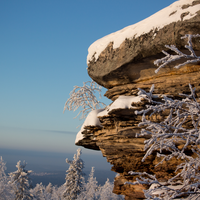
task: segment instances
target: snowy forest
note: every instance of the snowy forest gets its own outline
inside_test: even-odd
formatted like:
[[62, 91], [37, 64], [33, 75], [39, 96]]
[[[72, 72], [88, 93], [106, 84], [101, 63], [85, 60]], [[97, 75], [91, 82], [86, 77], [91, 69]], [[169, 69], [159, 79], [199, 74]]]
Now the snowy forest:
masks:
[[93, 166], [89, 175], [88, 180], [85, 180], [84, 176], [85, 176], [83, 169], [84, 169], [84, 162], [81, 158], [81, 149], [77, 149], [77, 153], [74, 155], [74, 159], [70, 160], [66, 159], [66, 163], [70, 164], [66, 174], [65, 183], [59, 187], [50, 183], [46, 187], [41, 183], [36, 184], [36, 186], [32, 188], [30, 176], [33, 170], [27, 170], [25, 162], [18, 161], [16, 166], [17, 170], [13, 172], [6, 174], [6, 164], [0, 156], [0, 199], [3, 200], [76, 200], [74, 199], [81, 200], [113, 200], [117, 200], [124, 199], [123, 196], [119, 196], [112, 193], [113, 185], [108, 178], [104, 185], [99, 185], [94, 175], [94, 168]]

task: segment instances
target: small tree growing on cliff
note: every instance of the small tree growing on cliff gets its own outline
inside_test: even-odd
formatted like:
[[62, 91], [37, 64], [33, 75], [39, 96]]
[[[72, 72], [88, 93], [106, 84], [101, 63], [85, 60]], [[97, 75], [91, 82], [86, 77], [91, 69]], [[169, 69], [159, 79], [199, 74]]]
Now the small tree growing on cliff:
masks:
[[[174, 100], [164, 95], [163, 94], [162, 101], [157, 101], [154, 99], [152, 94], [154, 86], [153, 85], [149, 93], [145, 92], [144, 90], [140, 89], [139, 95], [145, 96], [149, 103], [150, 103], [145, 110], [140, 111], [136, 111], [136, 114], [143, 114], [142, 122], [138, 125], [144, 127], [139, 135], [151, 135], [150, 139], [145, 141], [145, 149], [146, 153], [142, 161], [143, 161], [154, 152], [159, 152], [156, 156], [163, 159], [155, 166], [161, 165], [164, 161], [168, 161], [174, 158], [182, 160], [181, 164], [177, 166], [176, 175], [164, 183], [160, 182], [155, 175], [152, 175], [145, 172], [128, 172], [132, 175], [140, 175], [140, 178], [137, 178], [136, 182], [130, 184], [144, 184], [152, 186], [144, 192], [147, 199], [154, 199], [156, 200], [167, 199], [165, 200], [183, 197], [187, 197], [187, 199], [200, 199], [200, 151], [199, 147], [200, 141], [200, 106], [195, 97], [195, 90], [189, 85], [191, 93], [190, 95], [183, 95], [183, 100]], [[177, 50], [175, 46], [170, 46], [170, 49], [175, 51], [178, 55], [170, 55], [166, 52], [166, 57], [155, 62], [158, 64], [162, 63], [158, 70], [171, 62], [181, 58], [190, 58], [192, 59], [176, 66], [178, 68], [186, 64], [199, 61], [200, 57], [197, 57], [193, 50], [191, 41], [192, 37], [199, 37], [200, 35], [190, 36], [189, 34], [182, 38], [188, 38], [188, 45], [186, 46], [192, 54], [189, 56], [184, 54]], [[169, 114], [162, 122], [158, 123], [146, 119], [146, 113], [151, 115], [161, 113], [166, 110]]]
[[99, 97], [101, 98], [101, 86], [96, 83], [93, 81], [89, 81], [87, 82], [83, 82], [83, 86], [74, 86], [74, 88], [70, 93], [70, 98], [66, 101], [63, 112], [65, 112], [66, 109], [70, 111], [72, 110], [75, 111], [80, 107], [82, 107], [82, 108], [79, 112], [76, 117], [81, 114], [81, 115], [80, 119], [84, 119], [91, 110], [98, 109], [102, 107], [102, 106], [105, 107], [105, 104], [99, 101], [95, 95], [95, 91], [99, 93]]

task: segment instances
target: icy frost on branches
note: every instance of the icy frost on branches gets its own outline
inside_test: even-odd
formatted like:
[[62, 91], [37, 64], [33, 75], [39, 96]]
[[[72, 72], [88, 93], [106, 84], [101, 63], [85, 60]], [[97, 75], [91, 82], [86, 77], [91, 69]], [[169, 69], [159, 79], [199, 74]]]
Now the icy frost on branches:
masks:
[[[183, 196], [187, 196], [187, 199], [196, 199], [200, 198], [200, 151], [199, 147], [200, 141], [200, 131], [199, 127], [200, 119], [200, 106], [195, 97], [195, 91], [190, 84], [191, 95], [181, 95], [185, 98], [181, 100], [174, 100], [163, 95], [162, 102], [154, 101], [152, 97], [152, 88], [149, 94], [140, 89], [140, 95], [146, 96], [146, 98], [150, 103], [145, 110], [135, 113], [138, 114], [143, 114], [142, 121], [138, 126], [146, 127], [141, 131], [141, 135], [151, 135], [150, 139], [145, 141], [145, 149], [146, 153], [142, 161], [143, 161], [154, 152], [158, 152], [157, 156], [163, 158], [157, 165], [161, 164], [165, 161], [168, 161], [174, 157], [182, 160], [182, 164], [178, 165], [176, 170], [177, 174], [166, 182], [164, 183], [159, 182], [154, 175], [147, 174], [146, 172], [141, 173], [129, 172], [133, 175], [141, 175], [134, 184], [144, 184], [151, 185], [149, 190], [145, 191], [145, 195], [147, 199], [172, 199]], [[147, 120], [146, 115], [147, 113], [155, 114], [162, 113], [162, 111], [168, 111], [169, 114], [162, 122], [158, 123]], [[188, 150], [193, 153], [193, 157], [188, 154]]]
[[80, 107], [82, 107], [81, 111], [78, 113], [76, 117], [80, 114], [81, 114], [80, 120], [86, 117], [88, 113], [92, 110], [101, 108], [101, 106], [105, 107], [105, 104], [99, 101], [98, 100], [95, 95], [94, 93], [97, 92], [99, 93], [99, 97], [101, 98], [101, 86], [100, 86], [96, 83], [93, 80], [92, 82], [88, 81], [89, 82], [84, 82], [82, 87], [78, 86], [74, 86], [74, 88], [70, 93], [70, 98], [66, 101], [63, 113], [66, 109], [71, 111], [71, 110], [75, 111]]
[[196, 55], [193, 49], [192, 42], [192, 38], [195, 38], [200, 37], [200, 35], [199, 34], [195, 35], [192, 35], [188, 34], [180, 38], [183, 39], [188, 38], [188, 45], [185, 45], [185, 48], [188, 49], [191, 54], [189, 55], [183, 53], [179, 50], [173, 45], [165, 45], [165, 47], [175, 52], [178, 55], [171, 55], [165, 51], [164, 50], [162, 51], [166, 56], [163, 58], [159, 59], [154, 62], [155, 65], [159, 66], [155, 71], [155, 73], [158, 73], [159, 70], [164, 67], [168, 64], [174, 61], [178, 60], [182, 58], [184, 58], [188, 59], [188, 60], [180, 64], [175, 66], [176, 69], [180, 68], [180, 67], [185, 65], [191, 63], [199, 62], [200, 61], [200, 57]]

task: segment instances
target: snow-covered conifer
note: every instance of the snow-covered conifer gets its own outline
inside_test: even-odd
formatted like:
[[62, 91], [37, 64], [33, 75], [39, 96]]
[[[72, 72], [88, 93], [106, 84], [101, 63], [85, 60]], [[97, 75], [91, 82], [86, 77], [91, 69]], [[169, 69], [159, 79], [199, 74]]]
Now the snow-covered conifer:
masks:
[[38, 182], [35, 187], [36, 188], [31, 189], [31, 191], [34, 196], [34, 200], [45, 200], [44, 191], [45, 188], [42, 184], [42, 183], [39, 184]]
[[51, 200], [63, 200], [62, 195], [63, 197], [63, 192], [65, 191], [65, 187], [64, 184], [59, 187], [55, 186], [52, 187], [52, 189]]
[[83, 82], [83, 86], [74, 86], [74, 88], [70, 93], [70, 98], [66, 101], [63, 113], [66, 109], [70, 111], [72, 110], [75, 111], [80, 107], [82, 107], [82, 108], [79, 112], [76, 117], [80, 114], [81, 114], [80, 120], [81, 119], [85, 118], [90, 111], [96, 109], [101, 108], [101, 106], [105, 107], [105, 104], [99, 101], [95, 95], [95, 91], [99, 93], [99, 97], [101, 98], [101, 86], [96, 83], [93, 81]]
[[0, 181], [5, 182], [6, 182], [7, 177], [6, 176], [5, 172], [6, 168], [6, 164], [3, 160], [1, 155], [0, 160]]
[[88, 182], [84, 184], [84, 188], [80, 195], [78, 196], [77, 200], [95, 200], [99, 199], [99, 192], [100, 186], [98, 186], [98, 182], [97, 181], [95, 176], [94, 178], [94, 173], [95, 171], [93, 166], [89, 175], [89, 177], [87, 181]]
[[8, 178], [5, 172], [6, 168], [6, 164], [3, 160], [1, 156], [0, 159], [0, 194], [1, 200], [12, 199], [14, 199], [14, 193], [12, 191], [12, 187], [11, 189], [10, 184], [8, 184]]
[[45, 190], [46, 192], [52, 194], [53, 190], [53, 186], [52, 183], [50, 183], [46, 186]]
[[[34, 200], [48, 200], [52, 199], [52, 194], [53, 188], [52, 190], [52, 185], [50, 182], [49, 184], [46, 188], [41, 182], [40, 184], [36, 184], [35, 188], [34, 188], [30, 190], [34, 197]], [[55, 199], [57, 200], [57, 198]]]
[[88, 182], [87, 180], [86, 188], [85, 188], [87, 192], [86, 193], [87, 200], [94, 200], [98, 198], [97, 194], [98, 186], [97, 184], [99, 183], [97, 181], [95, 176], [94, 178], [94, 173], [95, 171], [93, 166], [89, 175]]
[[30, 180], [29, 175], [31, 174], [32, 170], [27, 170], [25, 169], [26, 165], [26, 163], [21, 164], [21, 161], [18, 161], [16, 166], [17, 168], [18, 169], [14, 172], [9, 173], [10, 179], [10, 183], [13, 189], [14, 189], [15, 195], [15, 199], [18, 200], [28, 200], [33, 199], [33, 195], [30, 193], [30, 189], [31, 185], [30, 184]]
[[67, 172], [66, 177], [66, 181], [64, 184], [65, 190], [63, 193], [63, 198], [67, 200], [73, 200], [77, 198], [77, 197], [83, 189], [84, 175], [83, 171], [82, 171], [84, 167], [84, 163], [82, 159], [80, 158], [81, 154], [81, 148], [77, 149], [77, 154], [74, 155], [74, 159], [71, 161], [67, 159], [66, 158], [66, 163], [68, 163], [70, 165], [68, 170], [65, 172]]
[[112, 192], [113, 190], [113, 185], [114, 187], [113, 183], [110, 182], [108, 178], [107, 179], [107, 180], [104, 185], [100, 188], [99, 195], [100, 193], [99, 200], [121, 200], [125, 198], [121, 195], [117, 195]]

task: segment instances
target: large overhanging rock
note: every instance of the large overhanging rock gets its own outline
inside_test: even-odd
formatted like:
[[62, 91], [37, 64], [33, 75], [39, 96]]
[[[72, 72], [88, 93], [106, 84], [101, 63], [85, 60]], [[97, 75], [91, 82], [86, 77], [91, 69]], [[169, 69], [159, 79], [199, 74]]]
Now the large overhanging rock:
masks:
[[[162, 49], [166, 50], [164, 45], [175, 45], [179, 50], [183, 51], [188, 41], [180, 38], [186, 34], [200, 34], [200, 0], [179, 0], [169, 6], [146, 19], [138, 23], [111, 34], [97, 41], [90, 46], [87, 60], [88, 64], [88, 73], [91, 78], [99, 84], [109, 89], [121, 85], [138, 83], [150, 80], [151, 82], [158, 77], [162, 77], [164, 79], [170, 75], [176, 74], [180, 75], [179, 71], [173, 68], [173, 64], [167, 67], [162, 69], [155, 75], [156, 66], [154, 65], [154, 61], [164, 56]], [[197, 37], [193, 47], [197, 54], [200, 52], [200, 46], [199, 39]], [[194, 72], [200, 71], [200, 67], [196, 67]], [[179, 82], [185, 80], [181, 79]]]

